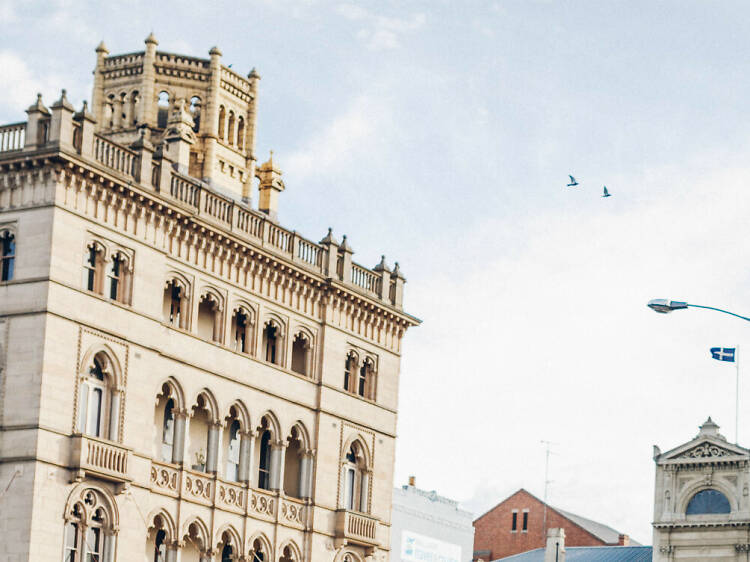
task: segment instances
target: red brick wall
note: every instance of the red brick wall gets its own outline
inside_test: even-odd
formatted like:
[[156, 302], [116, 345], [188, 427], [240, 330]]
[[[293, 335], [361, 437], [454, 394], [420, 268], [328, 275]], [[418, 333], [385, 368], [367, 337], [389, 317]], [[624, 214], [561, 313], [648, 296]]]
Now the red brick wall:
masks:
[[[544, 504], [524, 490], [520, 490], [474, 522], [475, 531], [474, 551], [485, 550], [491, 551], [490, 561], [496, 559], [546, 546], [546, 538], [544, 532]], [[547, 529], [562, 527], [565, 531], [565, 546], [601, 546], [606, 544], [553, 510], [547, 508]], [[516, 532], [511, 532], [513, 509], [518, 509], [518, 520]], [[522, 531], [524, 509], [529, 509], [527, 532]]]

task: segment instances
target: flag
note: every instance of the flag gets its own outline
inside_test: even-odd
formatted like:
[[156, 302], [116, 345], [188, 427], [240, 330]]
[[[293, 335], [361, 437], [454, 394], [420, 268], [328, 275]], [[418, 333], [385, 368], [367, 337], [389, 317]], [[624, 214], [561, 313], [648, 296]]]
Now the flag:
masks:
[[713, 359], [730, 362], [735, 362], [735, 354], [736, 348], [725, 348], [715, 347], [710, 349], [711, 354]]

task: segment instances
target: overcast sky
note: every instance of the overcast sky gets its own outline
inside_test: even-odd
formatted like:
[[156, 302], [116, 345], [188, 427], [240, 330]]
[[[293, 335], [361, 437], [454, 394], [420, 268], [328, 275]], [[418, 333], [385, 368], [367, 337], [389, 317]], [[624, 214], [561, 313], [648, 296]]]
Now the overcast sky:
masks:
[[[415, 473], [418, 486], [461, 500], [478, 515], [520, 487], [544, 495], [544, 450], [540, 440], [552, 441], [549, 500], [554, 505], [606, 523], [644, 543], [651, 543], [655, 442], [665, 450], [691, 439], [709, 414], [734, 441], [734, 369], [709, 358], [709, 347], [739, 344], [747, 349], [739, 441], [750, 446], [750, 324], [710, 311], [688, 310], [661, 317], [644, 306], [651, 297], [669, 297], [750, 314], [750, 47], [750, 6], [745, 2], [553, 0], [349, 2], [326, 1], [166, 2], [22, 2], [0, 0], [0, 122], [20, 121], [40, 90], [48, 106], [65, 86], [76, 105], [90, 96], [96, 44], [104, 39], [112, 54], [143, 50], [143, 40], [152, 29], [163, 50], [205, 57], [214, 44], [223, 49], [224, 62], [243, 74], [255, 66], [260, 74], [258, 149], [262, 161], [272, 148], [288, 186], [280, 201], [280, 222], [318, 240], [331, 225], [336, 235], [348, 234], [358, 262], [373, 267], [384, 252], [390, 263], [397, 259], [407, 277], [406, 309], [425, 323], [409, 332], [404, 345], [395, 483]], [[579, 178], [580, 188], [565, 188], [568, 172]], [[605, 183], [613, 197], [599, 197]]]

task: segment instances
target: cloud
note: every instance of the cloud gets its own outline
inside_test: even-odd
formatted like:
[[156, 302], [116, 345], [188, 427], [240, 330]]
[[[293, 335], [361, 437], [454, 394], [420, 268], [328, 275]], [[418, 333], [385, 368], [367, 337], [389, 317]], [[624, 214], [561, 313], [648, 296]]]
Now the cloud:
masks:
[[390, 118], [389, 109], [383, 100], [369, 95], [362, 95], [355, 99], [345, 111], [333, 120], [322, 132], [312, 135], [306, 145], [283, 160], [283, 166], [290, 177], [294, 177], [297, 182], [316, 175], [327, 175], [348, 164], [353, 160], [353, 153], [362, 151], [365, 147], [381, 141], [381, 136], [375, 134]]
[[362, 26], [357, 32], [356, 36], [371, 50], [376, 51], [398, 49], [401, 45], [400, 38], [406, 34], [420, 29], [426, 24], [426, 17], [424, 13], [418, 13], [405, 17], [390, 17], [371, 13], [360, 5], [348, 4], [340, 4], [337, 8], [338, 13], [348, 20], [359, 22]]
[[3, 122], [20, 120], [24, 118], [22, 112], [35, 101], [35, 94], [40, 91], [45, 97], [45, 104], [49, 106], [59, 95], [60, 85], [65, 83], [59, 75], [42, 72], [35, 72], [18, 53], [8, 50], [0, 50], [0, 66], [3, 70], [4, 87], [0, 91], [0, 118]]

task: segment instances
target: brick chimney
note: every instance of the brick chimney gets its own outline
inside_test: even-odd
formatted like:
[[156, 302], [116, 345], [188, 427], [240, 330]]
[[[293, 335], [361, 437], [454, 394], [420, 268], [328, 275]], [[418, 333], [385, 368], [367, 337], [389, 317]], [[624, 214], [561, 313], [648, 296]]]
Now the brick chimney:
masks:
[[625, 534], [619, 534], [618, 539], [618, 545], [621, 546], [629, 546], [630, 544], [630, 540], [629, 535]]
[[408, 478], [408, 485], [412, 487], [415, 487], [416, 485], [416, 478], [414, 475], [410, 475]]

